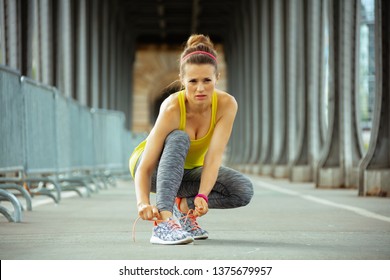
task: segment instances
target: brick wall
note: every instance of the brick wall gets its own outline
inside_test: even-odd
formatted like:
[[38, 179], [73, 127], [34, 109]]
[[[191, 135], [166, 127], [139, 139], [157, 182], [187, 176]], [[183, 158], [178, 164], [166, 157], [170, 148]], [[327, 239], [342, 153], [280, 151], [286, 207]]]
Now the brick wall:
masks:
[[[179, 64], [178, 60], [182, 50], [182, 46], [166, 46], [144, 45], [138, 48], [136, 55], [134, 67], [133, 107], [133, 119], [132, 130], [135, 132], [148, 132], [151, 128], [153, 124], [153, 112], [156, 100], [158, 100], [165, 88], [175, 81], [179, 79]], [[223, 54], [223, 50], [221, 46], [217, 46], [219, 67], [221, 77], [218, 83], [217, 87], [222, 90], [226, 90], [226, 86], [225, 63]]]

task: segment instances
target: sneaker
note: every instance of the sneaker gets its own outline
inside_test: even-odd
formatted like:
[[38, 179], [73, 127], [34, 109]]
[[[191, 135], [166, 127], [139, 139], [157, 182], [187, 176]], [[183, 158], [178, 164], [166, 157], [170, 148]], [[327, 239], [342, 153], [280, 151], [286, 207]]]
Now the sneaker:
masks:
[[179, 244], [185, 244], [192, 243], [194, 239], [190, 234], [181, 228], [179, 224], [175, 223], [177, 222], [171, 218], [169, 220], [156, 223], [153, 229], [153, 233], [149, 243], [156, 244], [172, 245]]
[[208, 232], [200, 227], [197, 222], [196, 217], [193, 213], [193, 210], [191, 210], [186, 214], [180, 211], [176, 203], [175, 202], [173, 209], [173, 213], [178, 220], [181, 226], [186, 232], [190, 233], [192, 237], [196, 240], [203, 239], [207, 239], [208, 237]]

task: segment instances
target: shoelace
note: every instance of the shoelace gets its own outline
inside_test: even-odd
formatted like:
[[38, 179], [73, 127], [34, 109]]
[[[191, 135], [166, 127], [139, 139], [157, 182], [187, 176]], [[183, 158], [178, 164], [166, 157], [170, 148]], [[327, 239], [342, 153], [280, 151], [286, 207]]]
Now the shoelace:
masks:
[[[196, 216], [193, 214], [194, 210], [190, 209], [185, 216], [181, 217], [180, 220], [183, 219], [185, 223], [188, 220], [186, 219], [190, 219], [191, 225], [193, 226], [192, 230], [194, 230], [200, 228], [196, 220]], [[177, 228], [181, 228], [181, 226], [176, 223], [175, 224], [175, 220], [167, 220], [169, 221], [163, 220], [153, 220], [153, 221], [156, 226], [158, 222], [167, 222], [171, 224], [172, 230]], [[135, 221], [134, 221], [132, 229], [132, 236], [133, 242], [135, 242], [136, 230], [136, 225], [141, 218], [139, 215]]]
[[200, 227], [196, 219], [196, 216], [194, 214], [194, 210], [192, 209], [190, 209], [185, 216], [181, 217], [180, 220], [184, 219], [184, 223], [186, 223], [189, 218], [192, 228], [191, 230], [195, 230], [200, 228]]
[[135, 228], [137, 223], [141, 218], [139, 215], [135, 221], [134, 221], [132, 229], [132, 237], [134, 243], [135, 241]]

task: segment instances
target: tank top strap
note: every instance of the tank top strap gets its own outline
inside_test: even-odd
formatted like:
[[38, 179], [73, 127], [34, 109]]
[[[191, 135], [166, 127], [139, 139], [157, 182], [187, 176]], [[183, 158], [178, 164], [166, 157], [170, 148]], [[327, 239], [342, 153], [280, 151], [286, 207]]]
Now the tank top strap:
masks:
[[215, 127], [216, 123], [217, 108], [218, 100], [217, 93], [214, 91], [212, 98], [212, 123]]
[[180, 106], [180, 123], [179, 130], [185, 130], [186, 122], [186, 109], [185, 104], [184, 91], [180, 91], [178, 95], [179, 104]]

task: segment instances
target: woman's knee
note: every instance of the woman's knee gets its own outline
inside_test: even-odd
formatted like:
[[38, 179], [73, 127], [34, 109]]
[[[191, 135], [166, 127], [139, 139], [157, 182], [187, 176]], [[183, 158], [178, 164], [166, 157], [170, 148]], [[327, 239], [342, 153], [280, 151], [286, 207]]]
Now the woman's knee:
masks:
[[242, 206], [245, 206], [250, 203], [251, 200], [254, 194], [252, 182], [248, 179], [246, 179], [246, 182], [242, 184], [241, 189], [241, 193], [240, 198]]
[[235, 199], [236, 207], [240, 207], [245, 206], [249, 204], [252, 198], [254, 193], [253, 189], [253, 185], [251, 181], [245, 176], [241, 174], [240, 178], [234, 184], [235, 187], [231, 189], [231, 195], [235, 197]]
[[185, 131], [179, 130], [175, 130], [168, 134], [168, 135], [165, 140], [165, 144], [166, 143], [174, 142], [175, 144], [180, 143], [181, 143], [186, 146], [189, 146], [190, 144], [190, 139], [188, 135]]

